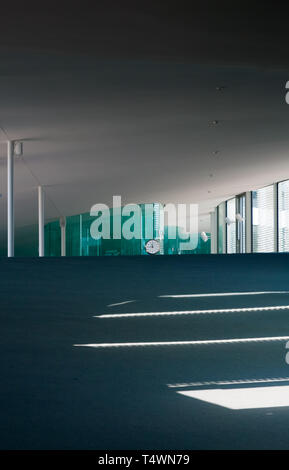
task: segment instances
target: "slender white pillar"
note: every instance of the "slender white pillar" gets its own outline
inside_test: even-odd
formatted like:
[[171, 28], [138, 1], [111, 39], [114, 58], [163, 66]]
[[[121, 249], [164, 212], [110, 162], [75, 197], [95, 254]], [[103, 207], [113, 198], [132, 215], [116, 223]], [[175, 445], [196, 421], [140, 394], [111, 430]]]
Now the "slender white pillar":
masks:
[[246, 243], [246, 253], [251, 253], [252, 251], [252, 194], [249, 190], [249, 192], [246, 192], [245, 209], [245, 223]]
[[39, 242], [39, 257], [43, 257], [44, 255], [44, 194], [42, 186], [38, 186], [38, 222]]
[[59, 224], [60, 222], [61, 236], [61, 256], [66, 256], [66, 218], [64, 217], [60, 217]]
[[82, 231], [82, 216], [80, 213], [79, 217], [80, 235], [80, 243], [79, 247], [80, 249], [79, 256], [82, 256], [82, 234], [83, 236]]
[[13, 146], [13, 142], [8, 140], [7, 145], [7, 245], [8, 257], [14, 257], [14, 169]]
[[274, 183], [273, 188], [273, 206], [274, 226], [274, 252], [278, 252], [278, 240], [279, 236], [278, 231], [279, 233], [278, 226], [278, 184], [276, 183]]

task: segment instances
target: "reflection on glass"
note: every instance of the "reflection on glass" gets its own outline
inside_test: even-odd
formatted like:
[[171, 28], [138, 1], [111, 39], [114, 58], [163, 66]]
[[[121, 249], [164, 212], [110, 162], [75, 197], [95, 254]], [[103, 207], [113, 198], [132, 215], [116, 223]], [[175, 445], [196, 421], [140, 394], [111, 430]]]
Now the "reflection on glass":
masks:
[[222, 203], [218, 206], [218, 253], [224, 253], [225, 235], [225, 226], [226, 206], [226, 202]]
[[273, 185], [271, 185], [252, 192], [252, 208], [253, 252], [274, 252], [274, 208]]
[[227, 223], [227, 253], [236, 253], [236, 198], [230, 199], [232, 200], [227, 201], [227, 209], [226, 213]]
[[246, 206], [245, 208], [246, 202], [246, 198], [244, 194], [242, 195], [237, 197], [237, 212], [238, 214], [236, 222], [237, 228], [237, 252], [240, 253], [245, 253], [246, 251], [246, 242], [245, 223], [246, 213], [245, 215]]
[[278, 250], [281, 252], [289, 252], [289, 182], [288, 180], [278, 184]]

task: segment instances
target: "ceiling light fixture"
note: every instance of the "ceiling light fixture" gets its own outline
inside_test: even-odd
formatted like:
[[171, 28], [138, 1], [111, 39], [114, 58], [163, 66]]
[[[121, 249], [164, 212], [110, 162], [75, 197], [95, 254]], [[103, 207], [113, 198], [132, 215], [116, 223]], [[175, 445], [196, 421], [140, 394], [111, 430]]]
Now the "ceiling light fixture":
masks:
[[234, 220], [230, 219], [229, 217], [225, 217], [225, 221], [227, 225], [232, 225], [230, 224], [234, 223]]
[[202, 231], [200, 235], [202, 240], [205, 242], [209, 241], [208, 240], [208, 237], [206, 233], [207, 232]]
[[239, 213], [237, 213], [236, 216], [236, 220], [238, 220], [240, 222], [244, 222], [245, 218]]
[[19, 157], [23, 155], [23, 142], [19, 141], [14, 141], [13, 148], [13, 152], [16, 157]]

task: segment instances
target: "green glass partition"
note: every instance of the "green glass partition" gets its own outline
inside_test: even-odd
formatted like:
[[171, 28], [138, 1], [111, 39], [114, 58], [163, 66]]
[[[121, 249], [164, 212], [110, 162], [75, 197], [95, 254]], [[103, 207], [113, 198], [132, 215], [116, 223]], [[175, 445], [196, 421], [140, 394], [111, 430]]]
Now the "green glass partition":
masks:
[[[187, 250], [181, 249], [181, 244], [185, 241], [179, 237], [177, 232], [175, 239], [170, 239], [168, 235], [169, 227], [162, 226], [162, 205], [155, 203], [153, 204], [141, 204], [140, 223], [142, 235], [140, 239], [134, 238], [128, 240], [122, 236], [118, 239], [113, 239], [114, 215], [115, 214], [111, 208], [108, 215], [111, 238], [107, 239], [101, 238], [97, 240], [91, 236], [91, 224], [97, 218], [87, 213], [71, 216], [66, 218], [66, 256], [116, 256], [139, 255], [147, 255], [145, 245], [148, 240], [147, 231], [147, 224], [151, 226], [151, 237], [159, 241], [160, 245], [160, 250], [159, 255], [166, 254], [185, 254], [210, 253], [210, 239], [206, 242], [201, 238], [199, 234], [195, 235], [198, 241], [195, 250]], [[60, 256], [61, 252], [61, 234], [58, 220], [46, 224], [45, 229], [45, 256]], [[125, 216], [121, 215], [121, 227], [130, 216]], [[148, 210], [148, 206], [152, 206], [152, 211]]]

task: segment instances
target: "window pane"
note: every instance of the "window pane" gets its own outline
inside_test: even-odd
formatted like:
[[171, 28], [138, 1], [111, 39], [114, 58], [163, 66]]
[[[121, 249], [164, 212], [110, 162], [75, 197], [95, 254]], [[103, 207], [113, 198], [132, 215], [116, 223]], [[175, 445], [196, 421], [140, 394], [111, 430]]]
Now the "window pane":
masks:
[[252, 192], [252, 213], [253, 235], [253, 252], [274, 252], [274, 208], [273, 189], [273, 185], [261, 189]]
[[278, 223], [279, 227], [278, 232], [278, 249], [280, 252], [289, 251], [289, 182], [288, 180], [278, 184]]
[[239, 220], [237, 222], [236, 220], [237, 236], [237, 252], [240, 253], [245, 253], [246, 251], [246, 235], [245, 230], [246, 232], [245, 221], [246, 199], [245, 195], [240, 195], [242, 196], [238, 196], [238, 206], [237, 210], [240, 216]]
[[221, 203], [218, 207], [218, 253], [223, 253], [224, 251], [225, 228], [225, 215], [226, 205], [225, 203]]
[[236, 253], [236, 198], [233, 198], [227, 202], [227, 253]]

